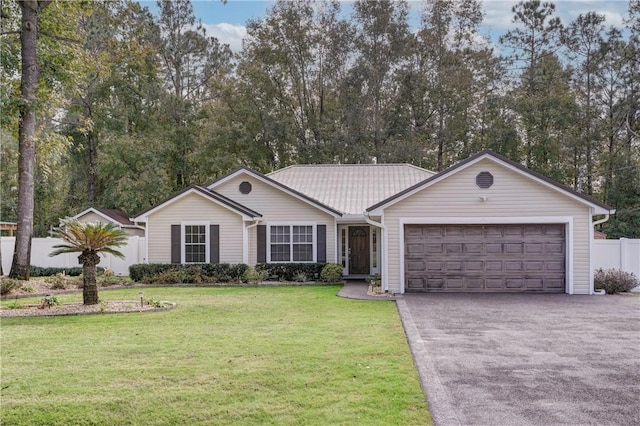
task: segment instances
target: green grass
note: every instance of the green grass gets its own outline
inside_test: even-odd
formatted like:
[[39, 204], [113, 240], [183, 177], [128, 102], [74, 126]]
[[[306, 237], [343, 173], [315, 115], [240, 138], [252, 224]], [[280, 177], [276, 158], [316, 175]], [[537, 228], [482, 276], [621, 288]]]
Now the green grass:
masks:
[[[338, 287], [227, 288], [144, 288], [145, 297], [178, 302], [176, 309], [162, 312], [39, 318], [3, 318], [1, 333], [1, 423], [31, 425], [114, 424], [264, 424], [419, 425], [432, 424], [394, 302], [384, 301], [357, 301], [335, 297]], [[101, 291], [102, 300], [137, 299], [139, 289]], [[58, 296], [63, 303], [82, 300], [80, 294]]]

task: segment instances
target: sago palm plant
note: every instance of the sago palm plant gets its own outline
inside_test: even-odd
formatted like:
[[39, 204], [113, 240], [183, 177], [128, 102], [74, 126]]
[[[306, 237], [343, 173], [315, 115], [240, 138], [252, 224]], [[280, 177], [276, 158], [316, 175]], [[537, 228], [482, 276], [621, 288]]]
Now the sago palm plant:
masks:
[[53, 235], [66, 243], [53, 246], [56, 250], [49, 255], [54, 256], [65, 253], [80, 253], [78, 259], [83, 268], [83, 304], [88, 305], [98, 304], [97, 267], [100, 261], [99, 253], [109, 253], [120, 258], [124, 258], [123, 254], [114, 248], [127, 244], [128, 235], [113, 223], [81, 223], [75, 218], [66, 218], [60, 221], [60, 226], [54, 230]]

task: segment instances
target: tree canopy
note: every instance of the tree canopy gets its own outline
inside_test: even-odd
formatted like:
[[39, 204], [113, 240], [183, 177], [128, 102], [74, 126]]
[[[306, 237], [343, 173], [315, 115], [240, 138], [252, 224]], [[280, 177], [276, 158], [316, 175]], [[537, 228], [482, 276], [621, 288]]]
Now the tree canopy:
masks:
[[[356, 1], [348, 14], [337, 0], [277, 0], [263, 18], [248, 22], [242, 50], [235, 52], [207, 32], [194, 15], [190, 1], [159, 1], [157, 16], [133, 0], [87, 2], [53, 1], [41, 14], [37, 41], [40, 76], [35, 106], [34, 235], [45, 236], [58, 219], [92, 206], [120, 209], [134, 214], [190, 184], [206, 182], [242, 164], [266, 172], [294, 163], [333, 163], [407, 162], [439, 171], [483, 148], [489, 148], [616, 208], [618, 213], [601, 227], [611, 237], [640, 237], [640, 0], [630, 0], [624, 25], [611, 27], [597, 11], [585, 13], [563, 26], [552, 2], [522, 1], [512, 9], [514, 26], [495, 46], [481, 30], [483, 16], [479, 0], [422, 0], [419, 25], [411, 28], [407, 1]], [[20, 93], [20, 5], [16, 0], [2, 1], [0, 108], [2, 220], [18, 220], [20, 113], [24, 108]]]

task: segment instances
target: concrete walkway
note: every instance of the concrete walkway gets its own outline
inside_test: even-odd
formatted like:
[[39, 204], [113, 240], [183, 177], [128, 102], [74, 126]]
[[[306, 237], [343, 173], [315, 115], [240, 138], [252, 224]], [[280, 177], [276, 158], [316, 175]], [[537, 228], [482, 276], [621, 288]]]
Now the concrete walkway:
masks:
[[338, 292], [338, 296], [351, 299], [366, 300], [395, 300], [395, 297], [391, 295], [374, 296], [367, 294], [368, 290], [368, 283], [364, 281], [356, 280], [345, 281], [343, 288]]

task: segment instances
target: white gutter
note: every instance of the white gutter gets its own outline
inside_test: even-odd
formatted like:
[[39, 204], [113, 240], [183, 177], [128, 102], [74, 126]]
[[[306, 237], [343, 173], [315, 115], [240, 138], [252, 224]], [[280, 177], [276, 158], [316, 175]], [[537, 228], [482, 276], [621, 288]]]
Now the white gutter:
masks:
[[381, 284], [381, 288], [383, 292], [388, 292], [388, 277], [386, 273], [387, 265], [387, 230], [386, 226], [379, 222], [377, 222], [370, 218], [368, 211], [364, 211], [363, 216], [366, 222], [370, 225], [380, 228], [382, 231], [382, 247], [383, 249], [381, 259], [380, 270]]
[[610, 217], [610, 214], [608, 213], [606, 213], [604, 218], [599, 220], [592, 223], [592, 226], [596, 227], [595, 226], [608, 221]]
[[254, 223], [250, 225], [243, 228], [243, 263], [248, 265], [249, 263], [249, 229], [254, 227], [258, 225], [262, 220], [263, 219], [256, 219], [258, 220], [254, 220]]

